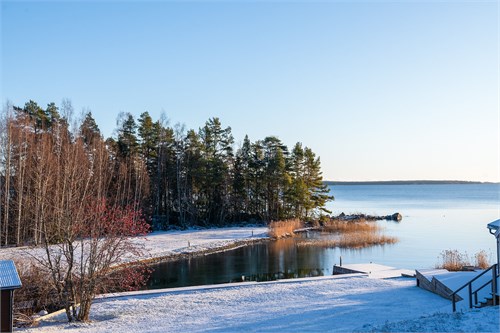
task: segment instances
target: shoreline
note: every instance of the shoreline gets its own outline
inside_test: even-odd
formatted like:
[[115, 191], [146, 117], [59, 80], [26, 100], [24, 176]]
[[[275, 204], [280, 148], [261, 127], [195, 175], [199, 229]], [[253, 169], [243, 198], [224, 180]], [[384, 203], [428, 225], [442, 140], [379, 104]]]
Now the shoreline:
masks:
[[[181, 259], [187, 259], [231, 250], [243, 246], [259, 242], [267, 241], [271, 239], [267, 234], [269, 228], [265, 227], [230, 227], [226, 228], [216, 228], [197, 230], [171, 231], [156, 231], [144, 236], [133, 237], [132, 240], [137, 246], [142, 247], [143, 255], [124, 257], [117, 267], [138, 263], [152, 263], [162, 261], [171, 261]], [[40, 246], [36, 247], [25, 246], [21, 247], [16, 247], [2, 248], [0, 251], [0, 260], [31, 261], [35, 257], [43, 257], [45, 254], [45, 249]]]
[[212, 247], [207, 249], [202, 249], [197, 251], [189, 252], [174, 253], [166, 255], [151, 257], [153, 258], [142, 259], [125, 263], [122, 265], [147, 264], [153, 264], [163, 262], [168, 262], [187, 259], [225, 252], [237, 249], [245, 246], [267, 242], [274, 240], [275, 239], [269, 238], [259, 238], [244, 240], [236, 240], [233, 242], [226, 245]]

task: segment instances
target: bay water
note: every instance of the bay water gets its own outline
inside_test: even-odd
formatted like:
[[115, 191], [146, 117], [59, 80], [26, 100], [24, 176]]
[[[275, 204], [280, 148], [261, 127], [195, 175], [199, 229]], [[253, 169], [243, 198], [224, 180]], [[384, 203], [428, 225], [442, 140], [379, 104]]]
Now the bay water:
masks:
[[395, 244], [377, 246], [361, 249], [350, 249], [311, 247], [297, 247], [295, 239], [287, 239], [248, 246], [230, 251], [173, 262], [159, 263], [152, 266], [154, 270], [146, 288], [150, 289], [234, 282], [245, 280], [263, 281], [276, 279], [326, 275], [332, 274], [333, 264], [339, 264], [341, 256], [343, 264], [356, 263], [374, 263], [408, 269], [431, 268], [440, 262], [442, 250], [456, 250], [469, 256], [472, 261], [475, 254], [483, 249], [490, 257], [492, 263], [496, 258], [496, 244], [494, 236], [488, 232], [487, 223], [500, 218], [500, 184], [421, 184], [419, 185], [338, 185], [330, 187], [331, 194], [335, 196], [335, 200], [327, 204], [327, 208], [337, 215], [341, 213], [350, 214], [360, 213], [372, 215], [388, 215], [398, 212], [404, 217], [401, 222], [385, 221], [377, 221], [386, 235], [397, 237], [399, 241]]

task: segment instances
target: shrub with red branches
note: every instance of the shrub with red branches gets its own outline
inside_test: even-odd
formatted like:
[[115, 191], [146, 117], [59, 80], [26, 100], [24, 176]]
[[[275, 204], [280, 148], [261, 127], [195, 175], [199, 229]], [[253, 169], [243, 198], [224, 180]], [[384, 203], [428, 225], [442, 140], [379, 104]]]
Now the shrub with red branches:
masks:
[[140, 255], [143, 251], [133, 240], [134, 236], [143, 235], [148, 232], [149, 226], [142, 217], [140, 212], [130, 207], [122, 207], [108, 204], [106, 200], [91, 201], [86, 205], [85, 212], [81, 217], [68, 220], [67, 224], [58, 226], [57, 234], [62, 235], [62, 242], [53, 245], [45, 241], [46, 258], [37, 260], [49, 271], [52, 284], [57, 293], [59, 302], [65, 309], [69, 321], [88, 321], [90, 312], [91, 304], [96, 294], [112, 289], [119, 290], [128, 290], [139, 287], [145, 282], [144, 273], [148, 270], [140, 266], [128, 267], [124, 265], [124, 259], [131, 255]]

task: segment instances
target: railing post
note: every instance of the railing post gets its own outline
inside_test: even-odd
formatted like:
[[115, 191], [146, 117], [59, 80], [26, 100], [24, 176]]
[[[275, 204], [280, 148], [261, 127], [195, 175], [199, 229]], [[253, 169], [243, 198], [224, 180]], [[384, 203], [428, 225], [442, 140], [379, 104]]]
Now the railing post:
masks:
[[490, 270], [492, 270], [492, 280], [484, 284], [476, 290], [474, 292], [475, 300], [477, 305], [477, 293], [486, 286], [491, 283], [491, 287], [493, 296], [493, 304], [497, 306], [498, 302], [496, 298], [496, 294], [498, 293], [498, 284], [497, 278], [500, 277], [500, 273], [496, 273], [500, 268], [500, 264], [495, 264], [475, 277], [473, 279], [456, 290], [451, 294], [452, 298], [453, 312], [457, 311], [456, 310], [456, 304], [455, 295], [466, 287], [468, 287], [469, 307], [472, 308], [473, 304], [472, 297], [473, 291], [472, 283], [477, 280], [482, 276], [486, 274]]
[[495, 266], [497, 266], [492, 269], [492, 290], [493, 306], [497, 305], [497, 293], [498, 289], [497, 282], [497, 272], [498, 264], [493, 265]]
[[470, 308], [474, 307], [472, 305], [472, 283], [469, 283], [468, 286], [469, 302], [469, 308]]
[[478, 299], [477, 292], [478, 291], [474, 292], [474, 305], [477, 305], [478, 303]]

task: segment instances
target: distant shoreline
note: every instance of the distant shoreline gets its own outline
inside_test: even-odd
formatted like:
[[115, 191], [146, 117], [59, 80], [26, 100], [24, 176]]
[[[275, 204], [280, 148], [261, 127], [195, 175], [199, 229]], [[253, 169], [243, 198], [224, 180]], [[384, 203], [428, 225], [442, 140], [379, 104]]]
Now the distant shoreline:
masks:
[[457, 181], [435, 180], [407, 180], [403, 181], [324, 181], [323, 183], [330, 186], [335, 185], [446, 185], [467, 184], [471, 185], [484, 184], [500, 184], [500, 183], [496, 182], [490, 182], [468, 181]]

